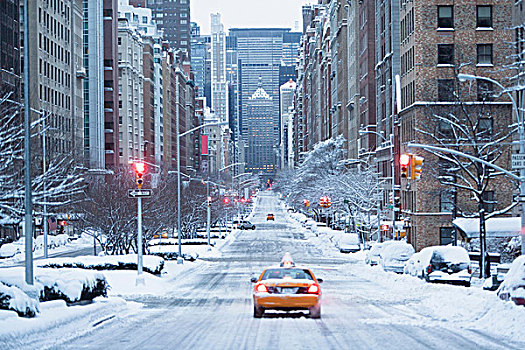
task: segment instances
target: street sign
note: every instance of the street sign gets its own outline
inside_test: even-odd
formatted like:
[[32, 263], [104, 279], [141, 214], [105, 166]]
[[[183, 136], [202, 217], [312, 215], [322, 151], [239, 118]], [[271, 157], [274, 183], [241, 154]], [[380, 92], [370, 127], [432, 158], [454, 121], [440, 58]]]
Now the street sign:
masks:
[[131, 198], [148, 198], [152, 196], [152, 190], [150, 189], [129, 189], [128, 192], [128, 197]]
[[525, 169], [525, 154], [512, 154], [511, 157], [511, 168], [514, 170], [521, 169]]

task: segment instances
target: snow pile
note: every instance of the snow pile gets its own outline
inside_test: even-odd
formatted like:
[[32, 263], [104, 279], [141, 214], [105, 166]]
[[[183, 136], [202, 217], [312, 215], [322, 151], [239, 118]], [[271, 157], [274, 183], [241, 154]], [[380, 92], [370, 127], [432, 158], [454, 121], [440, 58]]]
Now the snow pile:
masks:
[[24, 276], [24, 267], [4, 268], [0, 277], [0, 309], [14, 310], [20, 315], [32, 317], [38, 312], [38, 301], [63, 300], [68, 303], [72, 303], [84, 300], [91, 300], [99, 296], [107, 296], [107, 290], [108, 286], [105, 277], [100, 273], [89, 271], [74, 269], [63, 269], [59, 270], [36, 268], [34, 271], [34, 285], [29, 285], [25, 283]]
[[16, 255], [17, 254], [25, 252], [25, 248], [23, 244], [21, 244], [18, 242], [13, 242], [15, 243], [10, 243], [2, 245], [0, 248], [0, 258], [10, 258]]
[[[129, 255], [97, 256], [82, 256], [71, 258], [56, 258], [41, 260], [37, 261], [37, 266], [42, 267], [62, 268], [66, 267], [99, 270], [137, 270], [137, 254], [131, 254]], [[164, 266], [164, 260], [160, 257], [143, 255], [143, 271], [144, 271], [154, 274], [160, 274]]]
[[[15, 286], [10, 286], [0, 282], [0, 309], [9, 310], [15, 311], [19, 316], [34, 317], [39, 311], [39, 304], [37, 300], [31, 298], [25, 294], [22, 290]], [[0, 319], [4, 317], [0, 314]]]
[[[398, 275], [385, 272], [381, 269], [356, 264], [350, 266], [352, 275], [375, 282], [380, 288], [374, 288], [374, 292], [363, 296], [362, 292], [359, 297], [365, 297], [368, 302], [386, 304], [403, 304], [407, 310], [417, 310], [422, 317], [414, 315], [407, 319], [401, 319], [406, 316], [399, 315], [400, 324], [407, 322], [427, 327], [432, 322], [437, 322], [440, 327], [449, 328], [477, 329], [483, 332], [497, 333], [519, 341], [525, 341], [525, 334], [522, 329], [525, 322], [525, 308], [509, 303], [502, 302], [494, 293], [475, 288], [468, 288], [460, 286], [427, 283], [422, 280], [406, 275]], [[371, 319], [366, 322], [373, 323], [378, 321]]]
[[[68, 244], [70, 240], [69, 241], [69, 236], [65, 234], [61, 234], [56, 236], [50, 235], [48, 235], [48, 247], [50, 248], [54, 248]], [[34, 249], [43, 249], [44, 247], [44, 237], [43, 235], [39, 235], [34, 241]]]

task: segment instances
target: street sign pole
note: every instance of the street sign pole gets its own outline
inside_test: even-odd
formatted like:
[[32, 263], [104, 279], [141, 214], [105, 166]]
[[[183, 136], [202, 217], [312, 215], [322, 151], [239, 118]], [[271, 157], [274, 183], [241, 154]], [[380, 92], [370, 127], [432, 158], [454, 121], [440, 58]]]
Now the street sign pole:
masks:
[[137, 220], [138, 225], [137, 248], [138, 255], [137, 270], [137, 276], [136, 285], [144, 285], [144, 277], [142, 276], [143, 272], [143, 250], [142, 227], [142, 198], [138, 196], [137, 201], [137, 209], [138, 213]]

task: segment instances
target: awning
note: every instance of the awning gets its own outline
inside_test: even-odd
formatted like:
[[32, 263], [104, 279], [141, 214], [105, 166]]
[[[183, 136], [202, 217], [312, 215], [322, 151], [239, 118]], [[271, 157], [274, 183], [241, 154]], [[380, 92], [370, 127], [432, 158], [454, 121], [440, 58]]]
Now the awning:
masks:
[[[504, 217], [502, 218], [491, 218], [486, 221], [487, 238], [502, 238], [519, 236], [521, 231], [521, 217]], [[467, 238], [479, 238], [479, 218], [458, 218], [453, 221], [453, 225], [459, 230], [461, 235]]]

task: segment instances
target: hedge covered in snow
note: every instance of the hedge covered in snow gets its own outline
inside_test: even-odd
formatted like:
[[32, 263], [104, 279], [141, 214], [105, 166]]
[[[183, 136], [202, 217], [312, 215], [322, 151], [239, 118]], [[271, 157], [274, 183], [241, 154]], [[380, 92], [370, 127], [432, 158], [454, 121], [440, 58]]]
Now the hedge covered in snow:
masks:
[[[54, 258], [37, 261], [37, 266], [48, 268], [76, 268], [96, 270], [137, 270], [137, 254], [132, 254], [130, 255], [94, 256], [82, 256], [71, 258]], [[160, 274], [164, 267], [164, 259], [160, 257], [143, 255], [143, 271], [156, 275]]]
[[0, 277], [0, 309], [12, 310], [17, 312], [21, 316], [33, 317], [38, 311], [38, 301], [64, 300], [68, 303], [73, 303], [81, 301], [89, 301], [99, 296], [107, 296], [108, 284], [104, 275], [98, 272], [75, 269], [61, 269], [59, 270], [38, 268], [34, 270], [34, 282], [33, 286], [27, 285], [24, 279], [24, 267], [2, 269]]

